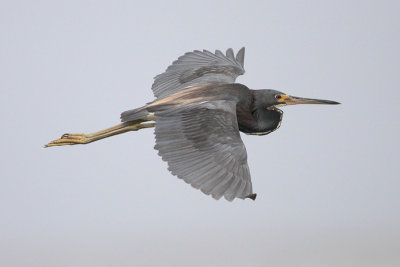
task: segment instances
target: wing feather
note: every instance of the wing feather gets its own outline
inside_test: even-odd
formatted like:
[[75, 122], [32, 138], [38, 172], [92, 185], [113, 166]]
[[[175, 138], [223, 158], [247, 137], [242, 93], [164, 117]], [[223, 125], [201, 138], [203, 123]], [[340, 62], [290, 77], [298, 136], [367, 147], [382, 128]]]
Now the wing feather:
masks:
[[156, 112], [157, 119], [155, 131], [156, 141], [155, 149], [159, 150], [159, 155], [168, 163], [170, 172], [204, 193], [218, 199], [223, 196], [231, 202], [234, 198], [245, 198], [252, 193], [252, 187], [249, 169], [247, 163], [247, 155], [245, 147], [240, 137], [236, 116], [236, 103], [232, 101], [219, 100], [190, 104], [185, 106], [171, 107], [165, 110]]
[[233, 51], [230, 47], [224, 55], [221, 51], [217, 50], [213, 53], [206, 50], [201, 51], [197, 50], [191, 52], [187, 52], [176, 60], [167, 68], [165, 72], [156, 76], [153, 83], [152, 88], [155, 97], [159, 99], [173, 94], [189, 86], [205, 83], [233, 83], [239, 75], [244, 74], [244, 58], [245, 50], [243, 46], [238, 52], [235, 57]]

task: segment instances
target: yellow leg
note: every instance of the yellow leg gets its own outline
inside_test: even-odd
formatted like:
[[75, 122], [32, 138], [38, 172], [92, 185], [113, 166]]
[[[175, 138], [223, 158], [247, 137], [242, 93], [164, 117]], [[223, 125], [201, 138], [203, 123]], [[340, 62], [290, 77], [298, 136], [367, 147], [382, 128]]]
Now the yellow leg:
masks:
[[73, 134], [67, 133], [62, 135], [59, 139], [52, 141], [43, 147], [61, 146], [66, 145], [86, 144], [105, 138], [115, 135], [121, 134], [130, 131], [136, 131], [145, 128], [150, 128], [155, 126], [155, 123], [146, 123], [142, 121], [135, 121], [122, 123], [112, 127], [96, 132], [88, 134]]

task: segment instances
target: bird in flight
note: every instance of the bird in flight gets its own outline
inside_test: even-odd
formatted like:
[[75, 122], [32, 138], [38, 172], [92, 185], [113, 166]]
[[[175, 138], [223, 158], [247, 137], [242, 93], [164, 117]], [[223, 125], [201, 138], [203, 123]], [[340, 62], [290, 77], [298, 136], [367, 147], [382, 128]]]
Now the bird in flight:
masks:
[[239, 132], [252, 135], [266, 135], [279, 128], [283, 113], [278, 107], [299, 104], [340, 104], [334, 101], [295, 97], [272, 89], [254, 90], [235, 82], [237, 77], [245, 73], [244, 66], [245, 49], [241, 48], [235, 56], [231, 48], [224, 54], [218, 50], [213, 53], [206, 50], [189, 52], [180, 57], [169, 66], [165, 72], [156, 76], [152, 88], [155, 100], [141, 107], [123, 112], [121, 116], [122, 123], [110, 128], [89, 134], [65, 134], [60, 138], [49, 143], [45, 147], [81, 144], [85, 144], [125, 132], [155, 127], [155, 148], [164, 161], [168, 162], [168, 168], [171, 173], [206, 194], [216, 199], [223, 197], [229, 201], [238, 198], [242, 199], [249, 198], [255, 200], [256, 196], [253, 192], [251, 178], [247, 160], [247, 152]]

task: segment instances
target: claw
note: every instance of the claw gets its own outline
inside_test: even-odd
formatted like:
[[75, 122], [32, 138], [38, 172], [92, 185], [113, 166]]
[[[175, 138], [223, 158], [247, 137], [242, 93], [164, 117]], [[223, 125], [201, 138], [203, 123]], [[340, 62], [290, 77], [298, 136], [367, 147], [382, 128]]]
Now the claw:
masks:
[[69, 145], [82, 144], [86, 144], [87, 142], [87, 138], [85, 134], [72, 134], [66, 133], [61, 136], [61, 138], [52, 141], [43, 147], [60, 146]]

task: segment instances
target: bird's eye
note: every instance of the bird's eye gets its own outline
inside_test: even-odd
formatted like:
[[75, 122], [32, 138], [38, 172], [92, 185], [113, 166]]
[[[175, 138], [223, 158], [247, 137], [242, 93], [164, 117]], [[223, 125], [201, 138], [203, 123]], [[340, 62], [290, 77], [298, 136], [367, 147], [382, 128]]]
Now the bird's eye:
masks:
[[283, 97], [280, 95], [276, 95], [275, 98], [277, 99], [281, 99]]

